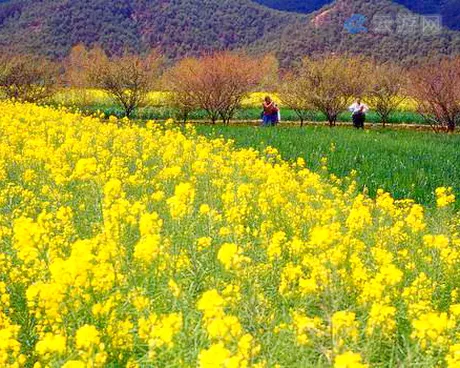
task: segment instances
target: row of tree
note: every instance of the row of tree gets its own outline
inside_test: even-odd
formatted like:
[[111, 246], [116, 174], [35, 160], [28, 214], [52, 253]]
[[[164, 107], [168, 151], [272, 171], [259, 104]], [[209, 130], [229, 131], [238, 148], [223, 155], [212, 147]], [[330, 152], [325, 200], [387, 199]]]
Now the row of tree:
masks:
[[356, 98], [363, 98], [378, 115], [383, 125], [387, 124], [392, 113], [400, 109], [403, 103], [408, 100], [415, 102], [417, 110], [435, 131], [454, 131], [456, 126], [460, 123], [460, 58], [448, 58], [435, 62], [426, 62], [408, 70], [391, 63], [379, 63], [359, 57], [345, 57], [332, 55], [318, 60], [304, 59], [302, 64], [286, 75], [280, 85], [280, 96], [285, 105], [293, 109], [297, 114], [301, 123], [308, 118], [312, 111], [318, 111], [323, 112], [331, 126], [335, 125], [339, 114], [345, 110]]
[[186, 121], [191, 112], [200, 109], [205, 111], [213, 124], [219, 119], [226, 123], [230, 121], [244, 98], [254, 91], [261, 90], [276, 92], [284, 105], [296, 112], [302, 125], [316, 112], [323, 112], [331, 126], [335, 126], [338, 116], [357, 98], [364, 98], [380, 118], [383, 124], [387, 123], [391, 114], [400, 108], [406, 98], [415, 101], [419, 112], [436, 131], [453, 131], [460, 122], [460, 58], [450, 58], [435, 62], [426, 62], [409, 70], [390, 63], [380, 63], [359, 57], [330, 55], [319, 58], [305, 58], [301, 63], [289, 70], [279, 70], [275, 57], [254, 58], [242, 53], [221, 52], [197, 58], [186, 58], [167, 69], [160, 55], [155, 52], [142, 56], [128, 54], [110, 58], [99, 48], [87, 50], [82, 46], [77, 46], [63, 63], [58, 64], [28, 55], [2, 55], [0, 62], [0, 88], [6, 97], [24, 101], [35, 102], [46, 100], [59, 88], [98, 88], [106, 91], [123, 110], [128, 118], [137, 109], [145, 104], [148, 92], [158, 88], [167, 92], [169, 106], [175, 108], [180, 119]]

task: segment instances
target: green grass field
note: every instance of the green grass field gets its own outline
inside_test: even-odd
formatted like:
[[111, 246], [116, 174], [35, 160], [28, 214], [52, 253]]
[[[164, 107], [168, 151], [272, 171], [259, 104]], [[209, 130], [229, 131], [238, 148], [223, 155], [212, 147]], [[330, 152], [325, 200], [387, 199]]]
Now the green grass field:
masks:
[[[176, 116], [176, 112], [172, 109], [167, 107], [148, 107], [139, 109], [132, 118], [143, 120], [164, 120]], [[123, 110], [113, 105], [96, 104], [87, 106], [76, 106], [82, 112], [91, 114], [98, 112], [102, 112], [107, 116], [113, 115], [119, 117], [123, 117]], [[400, 124], [404, 123], [413, 124], [424, 124], [423, 118], [415, 112], [407, 111], [397, 111], [389, 119], [389, 124]], [[257, 108], [242, 108], [237, 111], [233, 120], [251, 121], [260, 119], [261, 109]], [[286, 109], [282, 109], [282, 120], [289, 122], [297, 122], [299, 119], [293, 110]], [[206, 111], [199, 110], [191, 114], [189, 120], [207, 120]], [[323, 122], [327, 119], [320, 113], [312, 113], [310, 121]], [[379, 123], [380, 120], [376, 113], [370, 112], [367, 117], [368, 123]], [[350, 113], [346, 112], [339, 115], [338, 122], [350, 122], [351, 118]]]
[[[122, 109], [113, 102], [115, 101], [102, 91], [98, 90], [64, 90], [57, 93], [51, 100], [51, 105], [63, 105], [90, 114], [98, 112], [102, 112], [108, 116], [113, 115], [119, 117], [123, 117], [124, 113]], [[156, 91], [149, 94], [147, 103], [147, 107], [139, 108], [134, 114], [133, 118], [140, 120], [164, 120], [173, 117], [177, 115], [176, 111], [168, 106], [163, 92]], [[235, 112], [234, 120], [252, 121], [260, 119], [262, 101], [266, 94], [262, 92], [252, 94], [243, 100], [242, 107]], [[394, 124], [406, 123], [421, 124], [425, 123], [420, 115], [415, 112], [415, 106], [413, 102], [407, 101], [401, 105], [399, 111], [390, 116], [389, 123]], [[299, 119], [295, 112], [282, 106], [282, 121], [297, 122]], [[201, 109], [192, 113], [189, 117], [190, 120], [208, 120], [207, 113]], [[323, 122], [327, 119], [322, 113], [312, 112], [307, 120]], [[350, 122], [351, 118], [350, 113], [346, 111], [338, 117], [339, 122]], [[371, 111], [368, 115], [368, 122], [376, 123], [380, 122], [378, 115]]]
[[396, 198], [411, 198], [422, 204], [434, 205], [434, 190], [441, 186], [453, 186], [455, 194], [460, 195], [460, 135], [438, 135], [429, 132], [395, 131], [380, 129], [361, 131], [345, 128], [310, 127], [302, 128], [271, 128], [211, 126], [203, 125], [197, 128], [199, 133], [211, 137], [223, 137], [234, 140], [237, 146], [261, 149], [267, 146], [277, 147], [284, 159], [291, 160], [301, 157], [305, 159], [309, 168], [315, 171], [321, 172], [321, 159], [327, 156], [329, 172], [340, 177], [348, 175], [354, 168], [357, 172], [357, 181], [361, 190], [367, 188], [372, 197], [380, 187], [389, 192]]

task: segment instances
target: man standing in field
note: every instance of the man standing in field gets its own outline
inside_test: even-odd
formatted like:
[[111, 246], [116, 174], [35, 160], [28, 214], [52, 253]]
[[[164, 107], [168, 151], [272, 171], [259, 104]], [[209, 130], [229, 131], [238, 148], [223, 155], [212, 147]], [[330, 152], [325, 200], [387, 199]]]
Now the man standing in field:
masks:
[[349, 109], [352, 113], [353, 124], [355, 128], [360, 129], [364, 129], [364, 125], [366, 118], [366, 114], [369, 110], [368, 106], [362, 103], [360, 98], [358, 98], [356, 102], [349, 107]]

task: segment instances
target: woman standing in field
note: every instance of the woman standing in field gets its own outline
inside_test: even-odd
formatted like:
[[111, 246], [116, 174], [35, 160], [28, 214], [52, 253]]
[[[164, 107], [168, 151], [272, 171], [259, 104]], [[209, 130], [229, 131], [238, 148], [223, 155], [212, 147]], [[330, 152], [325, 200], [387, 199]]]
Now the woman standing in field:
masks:
[[272, 98], [268, 96], [264, 98], [263, 107], [263, 112], [262, 114], [263, 126], [275, 126], [279, 121], [279, 113], [280, 111], [278, 107], [275, 102], [271, 99]]
[[369, 110], [368, 106], [362, 103], [360, 98], [358, 98], [356, 102], [349, 107], [349, 109], [352, 113], [353, 124], [355, 128], [360, 129], [364, 129], [364, 125], [366, 118], [366, 114]]

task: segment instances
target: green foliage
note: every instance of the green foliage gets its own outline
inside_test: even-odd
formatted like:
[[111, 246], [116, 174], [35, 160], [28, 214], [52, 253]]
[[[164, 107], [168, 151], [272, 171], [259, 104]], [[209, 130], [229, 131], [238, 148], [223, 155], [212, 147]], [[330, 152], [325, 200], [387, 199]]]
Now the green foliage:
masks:
[[[147, 107], [138, 109], [132, 116], [135, 120], [165, 120], [171, 117], [176, 117], [180, 121], [181, 118], [175, 109], [168, 107]], [[84, 106], [69, 106], [70, 109], [84, 112], [86, 114], [104, 113], [105, 117], [112, 115], [121, 118], [125, 115], [122, 108], [110, 104], [96, 104]], [[391, 114], [388, 121], [389, 124], [426, 124], [425, 120], [417, 113], [410, 111], [398, 111]], [[234, 117], [235, 121], [239, 121], [242, 123], [254, 121], [259, 121], [261, 114], [261, 109], [257, 108], [241, 108], [236, 111]], [[285, 122], [298, 122], [299, 118], [295, 111], [282, 108], [282, 120]], [[208, 121], [207, 113], [203, 110], [198, 110], [190, 113], [188, 117], [191, 121], [203, 120]], [[312, 122], [323, 122], [327, 119], [322, 113], [310, 112], [308, 114]], [[380, 123], [380, 118], [376, 113], [371, 111], [367, 115], [366, 122], [375, 124]], [[343, 112], [338, 117], [337, 122], [351, 122], [351, 116], [349, 112]], [[61, 103], [55, 103], [58, 107]]]
[[[0, 45], [17, 46], [18, 48], [36, 51], [59, 57], [66, 55], [72, 46], [82, 43], [88, 46], [99, 44], [111, 54], [121, 54], [126, 48], [142, 51], [152, 47], [158, 47], [169, 57], [174, 59], [186, 55], [200, 55], [206, 51], [247, 46], [273, 32], [280, 32], [285, 25], [306, 17], [298, 15], [278, 13], [247, 0], [240, 0], [224, 2], [216, 0], [175, 0], [166, 2], [142, 0], [79, 0], [75, 1], [57, 0], [45, 0], [38, 2], [17, 3], [13, 1], [0, 6], [0, 19], [5, 18], [0, 29]], [[9, 8], [15, 5], [19, 10], [12, 14]]]
[[[30, 53], [39, 53], [58, 58], [67, 55], [72, 46], [82, 43], [89, 47], [99, 43], [109, 54], [122, 54], [126, 49], [142, 53], [153, 47], [157, 48], [169, 58], [174, 60], [186, 56], [194, 56], [216, 50], [245, 48], [258, 53], [274, 52], [284, 66], [294, 63], [304, 56], [329, 52], [348, 52], [371, 56], [384, 60], [398, 60], [413, 63], [427, 56], [460, 53], [460, 33], [445, 30], [439, 35], [431, 36], [418, 32], [411, 35], [365, 33], [353, 35], [344, 30], [344, 23], [354, 13], [364, 14], [369, 20], [375, 15], [389, 15], [396, 18], [400, 12], [408, 12], [390, 0], [361, 0], [349, 1], [339, 0], [311, 15], [275, 11], [249, 0], [220, 1], [216, 0], [173, 0], [169, 1], [127, 0], [44, 0], [37, 2], [18, 0], [11, 0], [0, 4], [0, 48], [11, 48], [15, 51]], [[460, 24], [455, 18], [459, 15], [457, 0], [445, 1], [453, 20], [445, 18], [445, 23]], [[288, 7], [300, 2], [286, 1]], [[307, 2], [316, 6], [319, 2]]]
[[304, 157], [309, 168], [321, 172], [321, 159], [327, 156], [329, 172], [343, 178], [353, 170], [357, 171], [357, 181], [361, 190], [367, 187], [370, 194], [374, 196], [379, 187], [389, 192], [396, 198], [411, 198], [422, 204], [434, 205], [434, 190], [440, 186], [453, 186], [455, 193], [460, 193], [460, 168], [458, 164], [460, 157], [458, 147], [460, 143], [460, 135], [444, 135], [407, 131], [371, 130], [361, 132], [350, 129], [332, 129], [324, 127], [289, 128], [265, 129], [250, 127], [199, 126], [198, 131], [202, 134], [213, 137], [223, 136], [234, 140], [238, 146], [262, 149], [268, 145], [277, 148], [285, 159], [294, 160], [298, 157]]
[[[289, 63], [306, 55], [330, 53], [351, 53], [376, 58], [383, 61], [397, 61], [406, 64], [414, 64], [427, 57], [460, 53], [460, 34], [454, 31], [444, 30], [435, 34], [424, 33], [421, 24], [415, 29], [408, 29], [398, 23], [402, 18], [410, 19], [413, 14], [406, 9], [388, 0], [372, 1], [358, 0], [352, 1], [338, 0], [312, 15], [312, 21], [301, 26], [297, 25], [287, 25], [280, 40], [274, 40], [272, 44], [268, 43], [259, 48], [263, 50], [277, 48], [279, 57], [284, 63]], [[350, 33], [344, 26], [353, 14], [363, 14], [367, 19], [363, 26], [368, 30], [357, 34]], [[392, 30], [387, 32], [378, 31], [377, 17], [384, 17], [390, 19], [392, 24]]]

